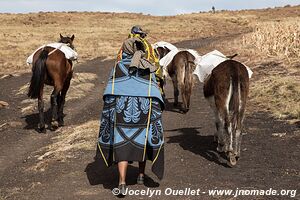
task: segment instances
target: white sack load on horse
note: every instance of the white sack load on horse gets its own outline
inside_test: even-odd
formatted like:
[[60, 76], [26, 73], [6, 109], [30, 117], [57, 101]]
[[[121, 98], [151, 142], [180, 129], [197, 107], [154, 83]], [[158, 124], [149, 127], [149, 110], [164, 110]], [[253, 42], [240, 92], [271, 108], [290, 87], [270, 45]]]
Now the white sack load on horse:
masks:
[[177, 47], [170, 43], [163, 41], [158, 41], [160, 42], [156, 42], [153, 46], [154, 49], [157, 49], [158, 47], [167, 48], [170, 50], [177, 49]]
[[[68, 46], [69, 45], [64, 43], [60, 43], [56, 42], [58, 43], [52, 43], [45, 45], [42, 46], [37, 49], [28, 57], [26, 61], [27, 65], [31, 65], [33, 61], [33, 57], [36, 52], [43, 48], [47, 46], [50, 47], [55, 48], [55, 50], [53, 50], [53, 52], [57, 50], [58, 50], [62, 51], [65, 55], [66, 59], [73, 60], [71, 61], [77, 60], [78, 56], [77, 52], [73, 50], [73, 49]], [[51, 52], [48, 53], [51, 54]]]
[[[207, 77], [211, 74], [212, 70], [221, 63], [225, 61], [226, 60], [230, 59], [223, 54], [217, 50], [215, 50], [206, 54], [201, 57], [200, 56], [195, 60], [196, 66], [196, 68], [193, 73], [194, 74], [199, 78], [199, 81], [203, 83]], [[246, 68], [248, 72], [249, 77], [250, 79], [253, 73], [251, 69], [247, 66], [243, 64]]]
[[201, 57], [198, 53], [198, 52], [192, 49], [177, 48], [177, 47], [170, 43], [162, 41], [158, 42], [153, 45], [154, 49], [156, 49], [160, 47], [164, 49], [168, 49], [169, 50], [167, 54], [166, 54], [161, 58], [159, 62], [162, 67], [163, 67], [164, 71], [164, 75], [166, 75], [167, 69], [167, 67], [171, 62], [176, 54], [182, 51], [187, 51], [192, 54], [195, 58], [195, 62], [199, 57]]

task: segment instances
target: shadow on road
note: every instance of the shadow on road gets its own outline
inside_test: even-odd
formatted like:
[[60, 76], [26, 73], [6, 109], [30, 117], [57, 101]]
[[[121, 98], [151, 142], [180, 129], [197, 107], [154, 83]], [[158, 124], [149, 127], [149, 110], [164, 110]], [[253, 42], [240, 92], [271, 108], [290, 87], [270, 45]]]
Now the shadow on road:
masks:
[[[23, 129], [28, 130], [34, 130], [38, 131], [37, 129], [39, 121], [39, 114], [38, 112], [34, 112], [34, 113], [29, 114], [21, 118], [25, 119], [23, 118], [25, 118], [26, 125], [25, 126]], [[51, 109], [49, 108], [48, 110], [44, 112], [44, 115], [46, 127], [47, 127], [47, 124], [49, 128], [51, 116]]]
[[[178, 102], [178, 104], [176, 107], [174, 104], [174, 98], [166, 98], [164, 99], [165, 103], [165, 111], [175, 112], [177, 113], [184, 114], [183, 110], [182, 112], [182, 106], [183, 108], [182, 102]], [[171, 102], [168, 100], [173, 99]]]
[[[118, 179], [119, 175], [117, 166], [116, 164], [108, 168], [104, 163], [102, 159], [98, 153], [97, 153], [94, 159], [94, 162], [88, 164], [85, 169], [86, 175], [90, 184], [93, 185], [103, 185], [104, 188], [107, 189], [111, 190], [117, 187], [118, 183]], [[136, 179], [138, 175], [138, 167], [133, 166], [129, 164], [127, 169], [126, 182], [127, 185], [133, 185], [137, 184]], [[154, 188], [159, 187], [159, 184], [150, 177], [146, 175], [145, 176], [145, 186], [149, 188]]]
[[[38, 128], [39, 118], [39, 114], [38, 112], [34, 112], [36, 113], [29, 114], [21, 118], [25, 119], [26, 124], [25, 127], [22, 129], [29, 130], [34, 130], [38, 132], [39, 132]], [[48, 109], [48, 110], [44, 112], [44, 116], [46, 128], [48, 130], [50, 130], [51, 122], [51, 108]], [[64, 114], [64, 119], [66, 115], [67, 114]]]
[[213, 138], [215, 138], [211, 135], [204, 135], [206, 136], [201, 135], [199, 131], [196, 129], [200, 129], [202, 127], [192, 127], [190, 128], [181, 128], [177, 129], [167, 130], [165, 130], [171, 132], [175, 131], [181, 133], [180, 135], [172, 136], [168, 137], [168, 139], [167, 143], [178, 143], [184, 150], [188, 150], [193, 153], [199, 155], [208, 160], [214, 162], [219, 165], [221, 165], [227, 168], [229, 167], [223, 155], [222, 156], [216, 151], [217, 145], [213, 142]]

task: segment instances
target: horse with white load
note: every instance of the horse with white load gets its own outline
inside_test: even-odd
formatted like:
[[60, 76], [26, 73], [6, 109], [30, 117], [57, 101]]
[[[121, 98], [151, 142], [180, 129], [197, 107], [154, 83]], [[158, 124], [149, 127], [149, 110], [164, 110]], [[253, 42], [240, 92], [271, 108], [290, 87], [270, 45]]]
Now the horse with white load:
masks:
[[231, 167], [237, 164], [237, 160], [240, 156], [240, 151], [242, 135], [241, 133], [247, 99], [249, 91], [249, 79], [252, 75], [252, 71], [246, 66], [239, 62], [231, 59], [236, 55], [229, 58], [216, 50], [201, 57], [197, 62], [197, 66], [194, 72], [194, 74], [198, 76], [200, 82], [204, 82], [203, 90], [205, 98], [209, 101], [210, 105], [214, 112], [215, 116], [215, 123], [217, 131], [215, 135], [215, 140], [218, 144], [217, 151], [225, 153]]
[[160, 64], [163, 68], [164, 78], [168, 75], [171, 77], [173, 83], [174, 91], [174, 106], [177, 106], [178, 104], [179, 88], [182, 98], [183, 104], [182, 109], [183, 113], [187, 113], [189, 111], [190, 103], [190, 99], [194, 82], [193, 79], [193, 72], [196, 66], [194, 61], [200, 56], [195, 50], [187, 49], [179, 49], [173, 45], [169, 43], [165, 42], [158, 42], [154, 44], [154, 47], [158, 53], [160, 61]]

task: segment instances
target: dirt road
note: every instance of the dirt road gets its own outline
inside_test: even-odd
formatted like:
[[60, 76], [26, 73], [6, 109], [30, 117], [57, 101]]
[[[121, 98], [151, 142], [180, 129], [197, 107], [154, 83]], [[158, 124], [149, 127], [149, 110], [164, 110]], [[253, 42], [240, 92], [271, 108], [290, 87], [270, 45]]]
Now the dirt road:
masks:
[[[169, 199], [234, 199], [233, 195], [227, 196], [209, 196], [208, 192], [212, 189], [231, 189], [234, 193], [237, 188], [246, 189], [268, 190], [271, 188], [277, 190], [298, 190], [294, 199], [300, 199], [300, 177], [299, 173], [300, 159], [299, 127], [275, 120], [263, 111], [259, 112], [251, 112], [254, 105], [247, 105], [248, 112], [245, 121], [245, 128], [243, 137], [241, 158], [235, 168], [228, 168], [224, 162], [218, 158], [213, 140], [215, 130], [212, 113], [202, 94], [202, 86], [199, 82], [193, 90], [191, 108], [187, 114], [181, 114], [172, 105], [173, 100], [172, 96], [173, 92], [171, 83], [169, 80], [166, 87], [167, 109], [163, 115], [165, 135], [165, 177], [162, 181], [158, 181], [151, 172], [149, 163], [146, 170], [147, 175], [146, 186], [139, 186], [135, 184], [137, 169], [135, 164], [129, 167], [127, 182], [131, 189], [142, 189], [161, 190], [163, 196], [154, 196], [154, 198]], [[115, 167], [108, 169], [100, 168], [94, 160], [95, 150], [76, 149], [65, 155], [65, 159], [45, 158], [51, 160], [46, 167], [33, 167], [44, 158], [39, 157], [45, 146], [52, 144], [59, 135], [70, 127], [75, 127], [89, 121], [98, 120], [102, 109], [102, 101], [101, 96], [113, 61], [105, 61], [99, 58], [77, 66], [75, 71], [79, 78], [74, 86], [72, 95], [76, 97], [67, 101], [65, 111], [65, 118], [66, 126], [60, 130], [43, 134], [37, 133], [35, 129], [38, 118], [37, 111], [29, 106], [34, 102], [28, 102], [26, 94], [23, 90], [30, 78], [30, 74], [0, 79], [0, 99], [9, 103], [9, 107], [0, 109], [0, 199], [114, 199], [118, 199], [110, 192], [117, 184], [117, 171]], [[178, 46], [197, 49], [204, 53], [211, 41], [210, 39], [180, 42]], [[200, 189], [200, 196], [187, 195], [179, 196], [165, 195], [166, 188], [179, 189]], [[293, 194], [284, 196], [280, 195], [270, 196], [239, 196], [238, 199], [290, 199]], [[147, 196], [140, 195], [125, 198], [142, 199], [147, 199]], [[96, 143], [98, 132], [97, 128], [93, 132], [94, 143]], [[86, 83], [84, 88], [75, 88], [76, 84], [81, 84]], [[81, 135], [86, 134], [85, 130], [81, 130]]]

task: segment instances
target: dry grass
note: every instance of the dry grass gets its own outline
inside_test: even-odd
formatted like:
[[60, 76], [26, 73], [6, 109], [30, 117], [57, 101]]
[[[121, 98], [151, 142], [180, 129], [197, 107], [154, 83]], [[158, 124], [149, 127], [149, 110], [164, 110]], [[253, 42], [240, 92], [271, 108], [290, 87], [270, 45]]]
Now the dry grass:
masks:
[[[251, 101], [261, 105], [262, 108], [271, 112], [276, 118], [285, 119], [300, 119], [300, 75], [299, 71], [300, 67], [300, 63], [299, 59], [300, 55], [300, 27], [299, 23], [300, 17], [295, 17], [293, 18], [284, 18], [280, 20], [259, 22], [255, 24], [255, 31], [251, 33], [247, 34], [237, 41], [235, 41], [235, 44], [239, 44], [245, 49], [244, 52], [250, 60], [250, 64], [254, 69], [254, 78], [252, 84], [250, 96], [251, 96]], [[263, 65], [261, 63], [269, 63]]]
[[0, 14], [0, 45], [2, 48], [0, 52], [0, 74], [20, 72], [29, 72], [31, 68], [25, 65], [26, 58], [37, 48], [41, 45], [57, 41], [60, 33], [69, 35], [74, 34], [75, 38], [74, 44], [79, 54], [79, 61], [81, 62], [98, 57], [102, 57], [114, 58], [120, 47], [123, 41], [127, 36], [131, 27], [137, 24], [142, 25], [149, 33], [150, 42], [155, 42], [159, 40], [163, 40], [173, 42], [195, 38], [227, 34], [234, 27], [238, 30], [243, 30], [242, 28], [248, 22], [240, 17], [235, 17], [226, 13], [219, 13], [215, 15], [208, 13], [194, 14], [165, 17], [158, 17], [146, 15], [125, 13], [121, 14], [111, 13], [84, 13], [71, 12], [67, 13], [46, 13], [24, 14]]
[[4, 194], [2, 194], [1, 188], [0, 190], [0, 200], [4, 200], [5, 198]]
[[80, 125], [76, 126], [65, 127], [58, 130], [59, 134], [55, 137], [52, 138], [53, 142], [42, 149], [38, 152], [39, 155], [36, 156], [38, 161], [35, 165], [30, 168], [30, 170], [36, 170], [43, 171], [47, 168], [48, 164], [54, 161], [58, 161], [62, 162], [66, 161], [66, 159], [75, 157], [77, 155], [73, 152], [80, 150], [95, 150], [96, 146], [96, 142], [95, 137], [96, 139], [98, 135], [99, 123], [98, 119], [94, 121], [90, 121]]
[[253, 78], [251, 79], [250, 100], [254, 105], [260, 105], [247, 110], [256, 111], [268, 111], [275, 117], [281, 119], [287, 119], [292, 122], [299, 121], [300, 117], [300, 68], [300, 30], [299, 17], [283, 17], [279, 14], [278, 16], [267, 20], [265, 15], [263, 20], [256, 20], [251, 22], [254, 31], [229, 42], [225, 41], [213, 44], [210, 50], [217, 49], [228, 55], [238, 53], [239, 55], [236, 59], [246, 64], [254, 71]]
[[274, 116], [280, 119], [300, 119], [300, 76], [290, 76], [286, 77], [278, 76], [271, 76], [257, 81], [252, 85], [251, 90], [251, 98], [253, 99], [261, 105], [261, 108], [268, 110], [274, 114]]
[[255, 31], [253, 33], [245, 35], [243, 38], [243, 45], [257, 49], [261, 53], [268, 56], [275, 56], [284, 59], [292, 60], [293, 59], [298, 59], [300, 56], [300, 26], [299, 22], [300, 20], [300, 16], [295, 18], [289, 18], [278, 21], [264, 22], [257, 23], [255, 27]]
[[189, 39], [225, 35], [232, 33], [244, 32], [249, 26], [255, 22], [266, 21], [270, 19], [280, 19], [288, 17], [300, 16], [299, 7], [289, 7], [291, 8], [245, 11], [241, 11], [229, 12], [231, 11], [217, 12], [216, 14], [206, 13], [198, 13], [174, 16], [161, 17], [147, 15], [126, 13], [74, 12], [63, 12], [20, 14], [0, 14], [0, 74], [4, 74], [26, 72], [30, 72], [30, 67], [25, 65], [26, 58], [37, 48], [41, 45], [57, 41], [60, 33], [70, 35], [75, 33], [75, 39], [74, 43], [79, 55], [79, 61], [83, 62], [97, 57], [114, 58], [122, 42], [127, 36], [131, 26], [138, 24], [149, 32], [150, 42], [155, 42], [160, 40], [164, 40], [170, 42], [176, 42]]

